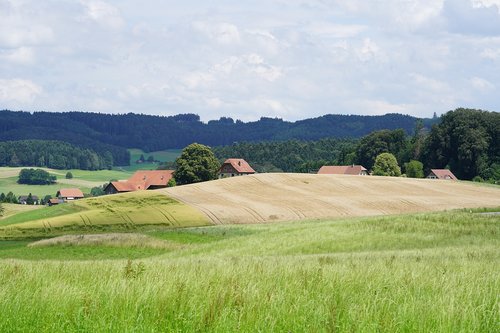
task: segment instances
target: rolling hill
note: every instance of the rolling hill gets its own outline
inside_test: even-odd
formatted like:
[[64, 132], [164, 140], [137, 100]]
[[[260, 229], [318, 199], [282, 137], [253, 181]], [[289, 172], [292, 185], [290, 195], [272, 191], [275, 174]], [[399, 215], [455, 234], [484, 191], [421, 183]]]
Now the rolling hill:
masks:
[[473, 183], [390, 177], [298, 174], [275, 173], [238, 177], [159, 190], [160, 192], [201, 210], [216, 224], [251, 223], [318, 218], [382, 215], [429, 211], [441, 211], [450, 209], [482, 207], [500, 207], [500, 187], [481, 186]]
[[143, 226], [156, 226], [176, 228], [221, 224], [244, 224], [299, 220], [386, 215], [420, 212], [441, 211], [461, 208], [500, 207], [500, 188], [472, 183], [389, 177], [298, 174], [275, 173], [231, 178], [152, 191], [143, 191], [84, 199], [67, 204], [19, 213], [0, 220], [0, 238], [17, 238], [27, 234], [31, 237], [76, 232], [123, 231], [136, 229]]

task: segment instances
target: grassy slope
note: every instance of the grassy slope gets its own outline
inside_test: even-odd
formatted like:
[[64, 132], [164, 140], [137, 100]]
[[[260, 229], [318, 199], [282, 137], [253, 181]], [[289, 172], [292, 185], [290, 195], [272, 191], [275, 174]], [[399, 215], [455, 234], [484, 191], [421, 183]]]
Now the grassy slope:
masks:
[[[7, 193], [11, 190], [16, 196], [25, 195], [31, 193], [40, 197], [47, 195], [55, 196], [56, 192], [61, 188], [72, 187], [80, 188], [85, 193], [89, 193], [92, 186], [99, 186], [107, 182], [112, 179], [120, 180], [129, 178], [132, 172], [127, 172], [115, 170], [101, 170], [95, 171], [83, 170], [58, 170], [45, 168], [41, 168], [57, 176], [58, 183], [53, 185], [25, 185], [17, 184], [18, 174], [22, 168], [18, 168], [0, 167], [0, 193]], [[68, 171], [73, 174], [73, 179], [66, 181], [65, 176]]]
[[[149, 235], [183, 245], [179, 249], [128, 264], [125, 260], [99, 261], [91, 260], [100, 247], [26, 248], [22, 242], [0, 242], [0, 257], [26, 259], [38, 258], [67, 259], [66, 250], [78, 255], [75, 259], [91, 259], [87, 261], [24, 261], [12, 259], [0, 260], [0, 331], [26, 331], [37, 327], [38, 331], [63, 332], [82, 331], [166, 331], [255, 332], [259, 331], [296, 332], [374, 332], [493, 332], [499, 329], [498, 291], [500, 287], [498, 250], [499, 246], [500, 218], [460, 212], [441, 213], [328, 221], [309, 221], [262, 225], [222, 226], [176, 230], [152, 230]], [[101, 248], [113, 258], [120, 257], [116, 252]]]
[[50, 234], [58, 234], [70, 231], [80, 231], [93, 232], [104, 229], [109, 230], [118, 229], [125, 230], [147, 225], [159, 225], [176, 227], [208, 225], [207, 219], [195, 209], [163, 195], [150, 191], [138, 192], [84, 199], [65, 204], [17, 214], [0, 221], [0, 238], [13, 238], [29, 236], [35, 237]]
[[6, 203], [2, 203], [2, 205], [4, 209], [3, 215], [0, 216], [0, 225], [2, 224], [2, 220], [8, 217], [18, 214], [22, 212], [30, 211], [42, 208], [44, 206], [34, 205], [23, 205]]

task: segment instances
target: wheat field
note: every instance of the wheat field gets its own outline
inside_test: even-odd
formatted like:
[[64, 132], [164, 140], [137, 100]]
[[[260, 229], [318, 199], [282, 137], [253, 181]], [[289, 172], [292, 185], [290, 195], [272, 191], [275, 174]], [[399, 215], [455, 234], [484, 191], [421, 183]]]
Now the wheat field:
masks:
[[430, 211], [440, 211], [459, 208], [492, 207], [500, 207], [500, 187], [478, 185], [470, 182], [459, 182], [436, 180], [389, 177], [299, 174], [280, 174], [261, 174], [230, 178], [208, 182], [158, 190], [160, 192], [199, 209], [215, 224], [256, 223], [321, 218], [351, 217], [395, 214]]

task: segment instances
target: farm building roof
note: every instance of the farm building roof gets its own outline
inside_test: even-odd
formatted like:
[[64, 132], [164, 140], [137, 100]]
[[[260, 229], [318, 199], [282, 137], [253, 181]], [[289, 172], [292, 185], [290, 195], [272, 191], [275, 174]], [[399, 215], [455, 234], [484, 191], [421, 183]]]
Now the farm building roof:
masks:
[[367, 170], [367, 169], [360, 165], [349, 165], [347, 166], [323, 166], [319, 169], [318, 174], [339, 174], [354, 175], [358, 175], [362, 172]]
[[230, 158], [223, 163], [223, 166], [227, 164], [229, 164], [239, 173], [255, 173], [255, 171], [244, 159]]
[[147, 189], [152, 186], [167, 186], [168, 182], [173, 176], [174, 170], [138, 170], [129, 178], [127, 182], [133, 184], [141, 186], [142, 187], [138, 189]]
[[127, 181], [118, 181], [114, 182], [111, 182], [111, 185], [115, 187], [115, 189], [119, 192], [128, 192], [138, 190], [140, 185], [138, 184], [134, 184]]
[[83, 193], [80, 189], [76, 188], [64, 188], [66, 189], [61, 189], [57, 192], [56, 196], [65, 197], [82, 198], [84, 197]]
[[139, 190], [146, 190], [152, 186], [159, 187], [166, 187], [170, 179], [172, 179], [174, 170], [138, 170], [126, 181], [111, 182], [111, 185], [115, 187], [118, 192], [129, 192]]
[[431, 169], [431, 173], [432, 173], [439, 179], [446, 179], [457, 180], [457, 179], [453, 173], [448, 169]]

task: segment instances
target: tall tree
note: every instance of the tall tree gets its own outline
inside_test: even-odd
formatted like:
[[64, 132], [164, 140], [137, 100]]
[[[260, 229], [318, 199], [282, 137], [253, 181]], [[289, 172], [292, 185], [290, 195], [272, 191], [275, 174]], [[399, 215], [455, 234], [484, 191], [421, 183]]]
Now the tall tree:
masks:
[[216, 179], [220, 164], [209, 147], [197, 143], [193, 143], [186, 147], [182, 152], [181, 156], [176, 160], [177, 168], [174, 174], [175, 179], [177, 184], [187, 184], [201, 182]]
[[394, 155], [390, 153], [383, 153], [377, 156], [373, 168], [373, 175], [386, 176], [400, 176], [401, 172], [400, 168]]
[[486, 178], [495, 173], [490, 171], [495, 164], [500, 162], [500, 113], [460, 108], [442, 115], [440, 124], [434, 126], [425, 142], [423, 158], [427, 168], [442, 168], [449, 166], [454, 174], [461, 179], [471, 179], [477, 175]]

